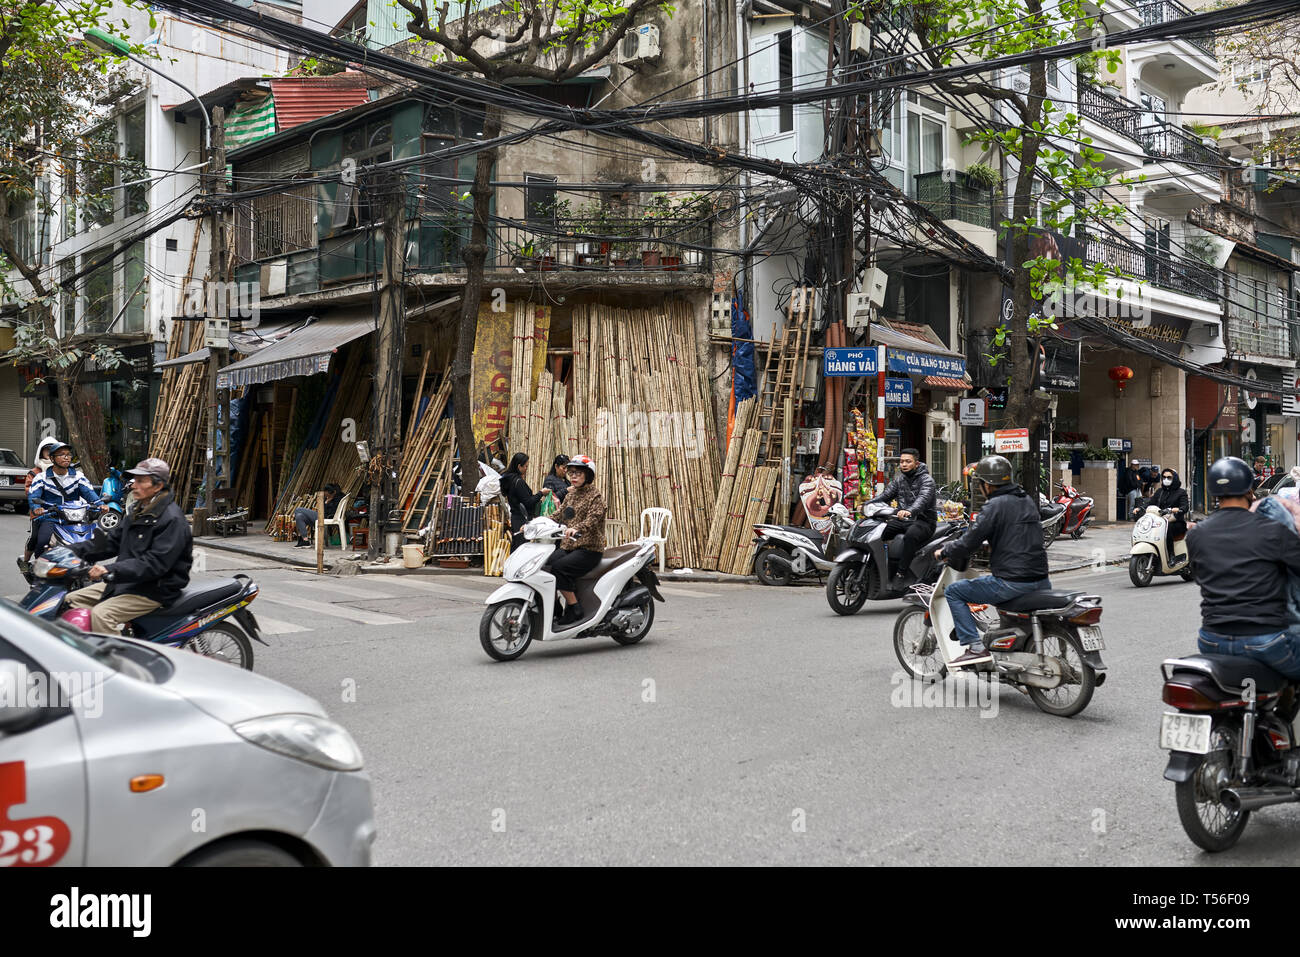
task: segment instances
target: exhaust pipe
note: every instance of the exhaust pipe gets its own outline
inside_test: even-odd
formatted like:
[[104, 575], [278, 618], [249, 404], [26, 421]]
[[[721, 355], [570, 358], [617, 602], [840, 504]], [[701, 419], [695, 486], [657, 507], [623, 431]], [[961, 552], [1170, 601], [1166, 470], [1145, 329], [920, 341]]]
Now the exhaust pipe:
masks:
[[1300, 801], [1300, 792], [1288, 787], [1271, 787], [1267, 788], [1226, 788], [1220, 794], [1220, 802], [1231, 812], [1252, 811], [1273, 805]]

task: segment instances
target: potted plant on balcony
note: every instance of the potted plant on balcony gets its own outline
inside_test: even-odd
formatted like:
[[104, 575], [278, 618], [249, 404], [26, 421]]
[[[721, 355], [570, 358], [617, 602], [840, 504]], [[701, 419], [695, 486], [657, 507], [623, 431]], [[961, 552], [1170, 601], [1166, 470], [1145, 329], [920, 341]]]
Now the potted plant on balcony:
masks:
[[654, 193], [645, 204], [643, 213], [645, 221], [645, 238], [641, 250], [642, 268], [660, 268], [662, 264], [662, 248], [661, 244], [664, 222], [670, 215], [672, 208], [671, 201], [666, 193]]
[[618, 269], [625, 269], [630, 266], [633, 258], [638, 252], [639, 242], [630, 240], [614, 241], [611, 245], [611, 267]]
[[[597, 200], [579, 206], [571, 222], [572, 232], [580, 236], [606, 236], [606, 212], [603, 204]], [[607, 262], [609, 250], [609, 242], [587, 238], [581, 238], [576, 241], [576, 265], [580, 268], [594, 268], [602, 266]]]
[[1084, 449], [1083, 455], [1085, 468], [1113, 468], [1118, 457], [1116, 452], [1104, 448], [1089, 446]]
[[965, 172], [971, 185], [982, 189], [993, 190], [1000, 186], [1002, 181], [999, 172], [991, 166], [983, 163], [976, 162], [968, 165]]

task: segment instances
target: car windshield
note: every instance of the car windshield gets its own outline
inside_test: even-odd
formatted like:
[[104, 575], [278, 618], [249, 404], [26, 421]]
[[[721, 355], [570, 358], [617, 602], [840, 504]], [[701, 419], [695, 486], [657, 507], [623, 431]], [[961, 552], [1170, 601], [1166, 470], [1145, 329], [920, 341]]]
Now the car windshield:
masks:
[[[140, 678], [143, 670], [135, 662], [125, 661], [112, 652], [129, 643], [109, 636], [87, 634], [59, 620], [51, 621], [30, 615], [10, 599], [0, 599], [0, 616], [11, 614], [20, 617], [23, 623], [39, 630], [70, 647], [101, 662], [117, 671], [125, 671]], [[143, 677], [148, 678], [148, 673], [143, 671]], [[0, 627], [5, 627], [1, 619]]]
[[25, 465], [19, 457], [12, 450], [4, 449], [0, 449], [0, 466], [21, 468], [25, 468]]

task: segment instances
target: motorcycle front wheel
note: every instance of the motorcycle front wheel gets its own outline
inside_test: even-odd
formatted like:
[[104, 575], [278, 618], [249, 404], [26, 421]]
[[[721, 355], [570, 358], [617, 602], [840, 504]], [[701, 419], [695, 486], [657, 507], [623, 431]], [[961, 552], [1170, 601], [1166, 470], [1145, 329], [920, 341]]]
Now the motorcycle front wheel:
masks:
[[1096, 671], [1084, 661], [1082, 645], [1075, 634], [1044, 625], [1041, 640], [1038, 644], [1038, 654], [1057, 659], [1063, 666], [1062, 684], [1050, 689], [1027, 686], [1029, 696], [1040, 710], [1056, 716], [1071, 717], [1083, 711], [1088, 705], [1095, 690], [1096, 682]]
[[911, 678], [933, 682], [946, 676], [946, 669], [935, 633], [926, 621], [926, 609], [918, 607], [908, 607], [896, 619], [893, 636], [893, 643], [897, 659]]
[[1205, 755], [1189, 780], [1175, 783], [1175, 799], [1180, 821], [1189, 839], [1200, 848], [1212, 853], [1228, 850], [1237, 842], [1249, 821], [1250, 811], [1230, 811], [1222, 804], [1219, 796], [1223, 788], [1232, 782], [1236, 744], [1235, 733], [1227, 728], [1215, 727], [1210, 735], [1213, 749]]
[[755, 572], [760, 582], [770, 586], [782, 586], [789, 585], [793, 575], [787, 554], [780, 548], [773, 546], [764, 546], [758, 549], [755, 558]]
[[480, 626], [480, 642], [485, 652], [496, 661], [514, 660], [523, 654], [533, 638], [535, 616], [530, 612], [526, 602], [521, 599], [512, 599], [490, 607], [484, 611]]
[[836, 564], [829, 574], [826, 587], [827, 600], [832, 610], [840, 615], [849, 616], [855, 614], [861, 609], [867, 598], [867, 567], [864, 563]]
[[121, 515], [114, 510], [110, 509], [103, 512], [96, 521], [101, 529], [108, 531], [118, 526], [121, 521]]
[[1155, 556], [1149, 553], [1130, 556], [1129, 569], [1130, 579], [1135, 586], [1141, 588], [1150, 584], [1154, 576]]
[[235, 626], [226, 624], [217, 624], [197, 635], [185, 645], [186, 649], [202, 656], [219, 660], [250, 671], [253, 669], [253, 651], [251, 642], [245, 634]]

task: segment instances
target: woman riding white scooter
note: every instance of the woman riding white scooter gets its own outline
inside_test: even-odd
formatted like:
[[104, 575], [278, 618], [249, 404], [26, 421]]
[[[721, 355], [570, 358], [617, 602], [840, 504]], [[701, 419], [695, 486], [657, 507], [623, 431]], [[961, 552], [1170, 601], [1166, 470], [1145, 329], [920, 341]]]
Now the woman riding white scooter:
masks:
[[1167, 535], [1167, 542], [1172, 542], [1174, 537], [1185, 534], [1187, 530], [1186, 518], [1190, 510], [1188, 494], [1182, 486], [1177, 472], [1171, 468], [1166, 468], [1161, 471], [1160, 486], [1148, 500], [1132, 512], [1131, 517], [1136, 518], [1145, 511], [1147, 506], [1153, 505], [1162, 510], [1170, 510], [1174, 513], [1170, 520]]
[[594, 463], [588, 456], [579, 454], [571, 457], [565, 469], [570, 488], [559, 516], [565, 526], [563, 539], [548, 561], [547, 566], [556, 579], [556, 585], [566, 604], [564, 613], [557, 621], [558, 627], [581, 622], [584, 613], [575, 591], [577, 580], [599, 564], [605, 545], [604, 529], [606, 505], [600, 492], [594, 487], [595, 473]]

